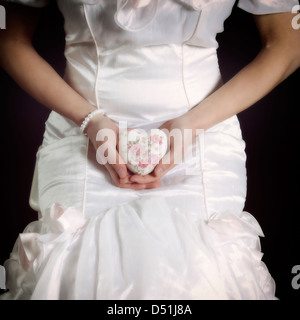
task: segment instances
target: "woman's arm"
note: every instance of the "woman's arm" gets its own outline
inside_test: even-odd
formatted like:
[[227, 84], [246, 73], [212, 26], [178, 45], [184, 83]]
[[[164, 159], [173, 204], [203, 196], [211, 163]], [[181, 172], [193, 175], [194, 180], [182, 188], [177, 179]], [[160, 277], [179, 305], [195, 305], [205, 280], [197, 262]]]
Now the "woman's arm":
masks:
[[[254, 104], [266, 95], [274, 88], [296, 70], [300, 65], [300, 30], [294, 30], [291, 23], [294, 15], [290, 13], [281, 13], [279, 14], [272, 14], [255, 16], [255, 20], [262, 40], [262, 49], [254, 60], [239, 72], [229, 81], [183, 116], [167, 122], [163, 127], [170, 131], [173, 129], [178, 128], [183, 131], [185, 129], [192, 129], [195, 135], [197, 129], [207, 129], [228, 118], [239, 113]], [[175, 165], [171, 162], [174, 157], [175, 147], [170, 145], [170, 163], [166, 164], [164, 158], [156, 168], [154, 174], [142, 177], [136, 175], [131, 178], [134, 181], [140, 183], [147, 183], [161, 177]]]
[[20, 5], [10, 4], [6, 4], [7, 12], [7, 25], [5, 30], [0, 30], [0, 65], [15, 81], [18, 85], [39, 102], [45, 106], [65, 116], [73, 121], [79, 126], [90, 111], [95, 110], [95, 107], [90, 104], [66, 83], [54, 69], [37, 53], [32, 44], [32, 37], [40, 15], [40, 9], [31, 8]]
[[193, 109], [186, 115], [191, 119], [196, 119], [193, 123], [193, 127], [198, 128], [207, 129], [216, 124], [242, 111], [256, 103], [290, 75], [300, 66], [300, 30], [293, 30], [291, 22], [294, 15], [290, 13], [279, 13], [281, 14], [260, 15], [255, 17], [256, 24], [261, 37], [263, 46], [260, 52], [255, 59], [238, 73], [228, 82]]
[[[15, 81], [18, 85], [39, 102], [50, 109], [55, 111], [71, 120], [79, 126], [88, 114], [97, 108], [92, 105], [67, 84], [53, 68], [37, 53], [32, 44], [32, 39], [40, 14], [40, 9], [36, 9], [16, 4], [6, 4], [7, 14], [7, 23], [6, 30], [0, 30], [0, 65]], [[141, 184], [137, 185], [129, 180], [129, 173], [125, 164], [118, 163], [118, 154], [115, 147], [111, 154], [115, 154], [116, 160], [105, 165], [106, 169], [108, 170], [115, 185], [122, 188], [127, 188], [135, 190], [146, 188], [151, 188], [159, 186], [159, 181], [147, 185]], [[96, 136], [98, 131], [104, 128], [110, 128], [118, 135], [118, 129], [114, 122], [107, 117], [97, 113], [88, 124], [86, 131], [96, 151], [102, 142], [96, 141]]]

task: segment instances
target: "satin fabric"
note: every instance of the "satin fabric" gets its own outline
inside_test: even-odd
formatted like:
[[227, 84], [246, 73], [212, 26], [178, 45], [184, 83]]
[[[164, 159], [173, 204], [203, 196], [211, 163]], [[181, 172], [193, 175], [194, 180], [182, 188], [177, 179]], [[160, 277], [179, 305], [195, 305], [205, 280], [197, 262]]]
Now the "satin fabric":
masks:
[[[200, 134], [194, 142], [195, 152], [190, 151], [184, 162], [176, 166], [163, 177], [161, 188], [137, 191], [118, 188], [114, 186], [108, 173], [96, 160], [95, 151], [74, 123], [52, 111], [47, 121], [43, 142], [37, 154], [37, 160], [30, 201], [31, 206], [39, 212], [40, 219], [30, 224], [19, 237], [9, 259], [5, 263], [8, 291], [1, 299], [275, 299], [275, 284], [262, 260], [259, 239], [263, 234], [259, 224], [251, 214], [243, 211], [246, 194], [245, 146], [237, 118], [233, 117]], [[182, 115], [222, 85], [216, 51], [218, 45], [215, 39], [216, 33], [222, 31], [224, 21], [230, 14], [234, 1], [160, 1], [154, 15], [148, 16], [135, 15], [136, 10], [148, 10], [155, 0], [140, 8], [132, 6], [133, 14], [131, 22], [123, 21], [120, 12], [128, 1], [67, 1], [57, 0], [58, 5], [65, 18], [66, 44], [65, 54], [67, 61], [65, 80], [88, 101], [104, 111], [115, 123], [143, 129], [156, 128], [169, 119]], [[35, 6], [39, 1], [14, 1]], [[140, 22], [143, 30], [137, 30], [135, 22]], [[206, 5], [195, 8], [196, 3]], [[284, 3], [281, 10], [287, 10]], [[253, 1], [252, 5], [261, 5]], [[134, 30], [128, 30], [135, 24]]]

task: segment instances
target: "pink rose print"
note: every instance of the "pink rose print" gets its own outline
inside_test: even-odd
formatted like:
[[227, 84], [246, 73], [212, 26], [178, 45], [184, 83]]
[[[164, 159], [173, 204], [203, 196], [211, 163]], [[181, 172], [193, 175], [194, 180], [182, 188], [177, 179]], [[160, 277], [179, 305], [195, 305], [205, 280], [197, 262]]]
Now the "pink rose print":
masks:
[[138, 166], [143, 169], [147, 167], [148, 167], [148, 163], [144, 163], [143, 161], [140, 161], [138, 165]]
[[159, 143], [159, 136], [155, 135], [154, 135], [150, 137], [150, 141], [153, 143]]
[[140, 144], [136, 144], [129, 147], [129, 151], [131, 155], [138, 157], [143, 153], [145, 152], [145, 151], [144, 147]]
[[120, 140], [119, 151], [121, 156], [125, 159], [127, 159], [127, 165], [128, 169], [135, 173], [139, 174], [144, 175], [148, 174], [154, 170], [155, 166], [159, 163], [160, 159], [164, 156], [167, 151], [167, 137], [164, 132], [158, 129], [150, 129], [145, 136], [145, 131], [139, 129], [135, 129], [127, 128], [126, 136], [123, 130], [120, 131]]
[[149, 164], [153, 164], [155, 165], [159, 163], [160, 159], [160, 158], [159, 156], [155, 154], [152, 154], [150, 155]]

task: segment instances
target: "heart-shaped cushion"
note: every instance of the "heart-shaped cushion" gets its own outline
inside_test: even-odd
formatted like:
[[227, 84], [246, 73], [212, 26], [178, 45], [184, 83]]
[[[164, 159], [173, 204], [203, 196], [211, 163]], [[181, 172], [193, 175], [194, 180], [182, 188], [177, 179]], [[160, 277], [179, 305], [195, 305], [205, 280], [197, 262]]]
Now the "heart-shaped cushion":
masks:
[[142, 175], [146, 175], [152, 172], [162, 157], [166, 154], [168, 147], [168, 140], [166, 134], [162, 130], [158, 129], [152, 129], [147, 132], [147, 131], [140, 129], [133, 129], [130, 128], [126, 129], [120, 130], [119, 135], [119, 143], [118, 147], [119, 153], [127, 165], [128, 169], [134, 173]]

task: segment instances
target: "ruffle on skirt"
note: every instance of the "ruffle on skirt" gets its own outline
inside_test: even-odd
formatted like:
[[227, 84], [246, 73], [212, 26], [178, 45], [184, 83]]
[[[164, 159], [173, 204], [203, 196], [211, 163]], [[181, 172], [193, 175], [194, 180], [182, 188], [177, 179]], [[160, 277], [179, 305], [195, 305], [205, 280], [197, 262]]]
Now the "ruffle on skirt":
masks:
[[0, 297], [6, 299], [40, 299], [44, 300], [55, 299], [130, 299], [134, 300], [145, 299], [153, 300], [182, 299], [276, 299], [274, 282], [262, 260], [259, 236], [263, 236], [262, 230], [253, 216], [246, 212], [238, 214], [230, 212], [220, 212], [211, 216], [208, 221], [197, 219], [195, 214], [181, 212], [176, 208], [170, 208], [162, 197], [142, 199], [114, 207], [99, 216], [85, 219], [81, 212], [73, 208], [64, 208], [56, 204], [46, 211], [42, 219], [31, 223], [19, 237], [9, 259], [5, 263], [9, 292]]

